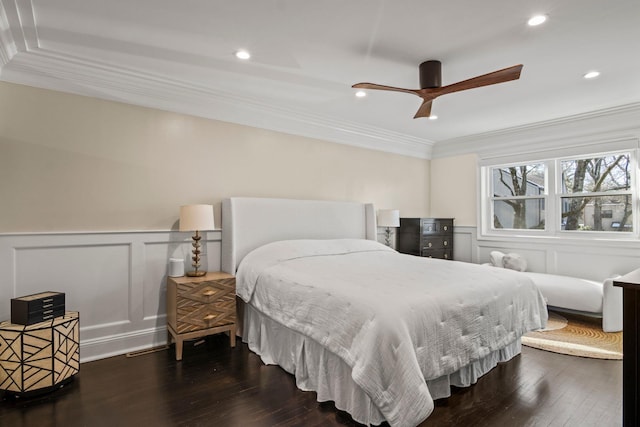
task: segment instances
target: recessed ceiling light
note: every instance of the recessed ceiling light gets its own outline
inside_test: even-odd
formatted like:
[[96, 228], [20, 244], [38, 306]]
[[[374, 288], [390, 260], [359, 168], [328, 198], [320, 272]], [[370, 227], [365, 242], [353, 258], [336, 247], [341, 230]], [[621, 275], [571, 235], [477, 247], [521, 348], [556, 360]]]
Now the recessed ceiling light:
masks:
[[598, 77], [600, 74], [600, 72], [596, 71], [591, 71], [587, 73], [583, 76], [586, 79], [592, 79]]
[[428, 116], [429, 120], [434, 120], [438, 119], [438, 116], [436, 115], [432, 115], [434, 114], [430, 115], [429, 118]]
[[365, 97], [367, 96], [365, 95], [367, 95], [365, 91], [360, 90], [355, 93], [355, 96], [360, 98]]
[[246, 60], [250, 58], [251, 56], [249, 52], [245, 50], [238, 50], [237, 52], [236, 50], [235, 56], [239, 59]]
[[528, 23], [529, 26], [537, 26], [543, 23], [547, 20], [547, 16], [545, 15], [536, 15], [529, 19], [527, 23]]

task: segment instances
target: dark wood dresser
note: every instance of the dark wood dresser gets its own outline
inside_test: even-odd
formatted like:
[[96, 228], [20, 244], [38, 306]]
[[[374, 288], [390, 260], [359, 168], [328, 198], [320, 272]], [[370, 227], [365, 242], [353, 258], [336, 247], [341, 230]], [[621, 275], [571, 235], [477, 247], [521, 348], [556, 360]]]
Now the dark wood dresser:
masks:
[[443, 259], [453, 259], [453, 218], [400, 218], [400, 226], [398, 230], [397, 241], [397, 248], [398, 252], [419, 256]]

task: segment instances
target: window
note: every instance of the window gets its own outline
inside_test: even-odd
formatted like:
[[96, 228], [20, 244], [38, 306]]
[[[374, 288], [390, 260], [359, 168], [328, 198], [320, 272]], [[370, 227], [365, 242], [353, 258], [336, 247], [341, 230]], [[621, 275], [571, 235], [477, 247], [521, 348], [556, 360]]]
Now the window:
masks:
[[492, 168], [492, 187], [493, 227], [497, 229], [544, 229], [545, 219], [545, 183], [546, 169], [544, 163]]
[[636, 192], [634, 184], [636, 163], [634, 150], [585, 156], [566, 157], [516, 164], [490, 165], [482, 168], [484, 202], [482, 212], [483, 232], [514, 234], [557, 235], [561, 233], [577, 233], [587, 235], [591, 232], [623, 233], [627, 235], [634, 232], [634, 215]]
[[561, 160], [561, 194], [560, 199], [562, 220], [561, 225], [561, 230], [606, 231], [633, 231], [631, 178], [630, 153], [624, 153], [599, 157], [567, 160]]

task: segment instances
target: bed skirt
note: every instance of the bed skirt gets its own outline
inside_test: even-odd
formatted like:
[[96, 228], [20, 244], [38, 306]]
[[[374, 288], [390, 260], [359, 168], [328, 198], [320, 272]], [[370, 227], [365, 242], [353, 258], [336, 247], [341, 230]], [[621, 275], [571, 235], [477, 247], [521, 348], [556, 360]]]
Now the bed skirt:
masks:
[[[316, 391], [318, 402], [333, 401], [337, 409], [348, 412], [355, 421], [367, 425], [378, 425], [385, 421], [384, 417], [366, 393], [352, 380], [350, 367], [340, 358], [312, 339], [280, 324], [258, 311], [249, 304], [244, 305], [244, 321], [242, 338], [252, 351], [259, 355], [266, 365], [278, 365], [295, 377], [297, 387], [304, 391]], [[449, 397], [451, 393], [451, 386], [466, 387], [476, 383], [479, 378], [501, 362], [506, 362], [521, 352], [521, 343], [520, 338], [504, 348], [468, 365], [456, 372], [442, 377], [426, 381], [433, 400]]]

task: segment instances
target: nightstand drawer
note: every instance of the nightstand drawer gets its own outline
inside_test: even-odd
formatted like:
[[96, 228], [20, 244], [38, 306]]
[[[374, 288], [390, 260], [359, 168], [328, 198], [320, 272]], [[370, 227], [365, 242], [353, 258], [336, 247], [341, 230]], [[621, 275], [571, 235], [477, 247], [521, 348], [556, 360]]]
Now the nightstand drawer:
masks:
[[188, 299], [179, 299], [177, 307], [177, 315], [176, 332], [181, 333], [189, 332], [231, 324], [235, 323], [236, 318], [235, 311], [235, 296], [233, 301], [224, 303], [206, 304], [198, 303]]
[[229, 300], [235, 302], [235, 278], [211, 280], [197, 282], [190, 282], [178, 283], [177, 288], [177, 296], [178, 300], [183, 299], [187, 299], [199, 302], [205, 304], [210, 304], [219, 302], [224, 303]]

